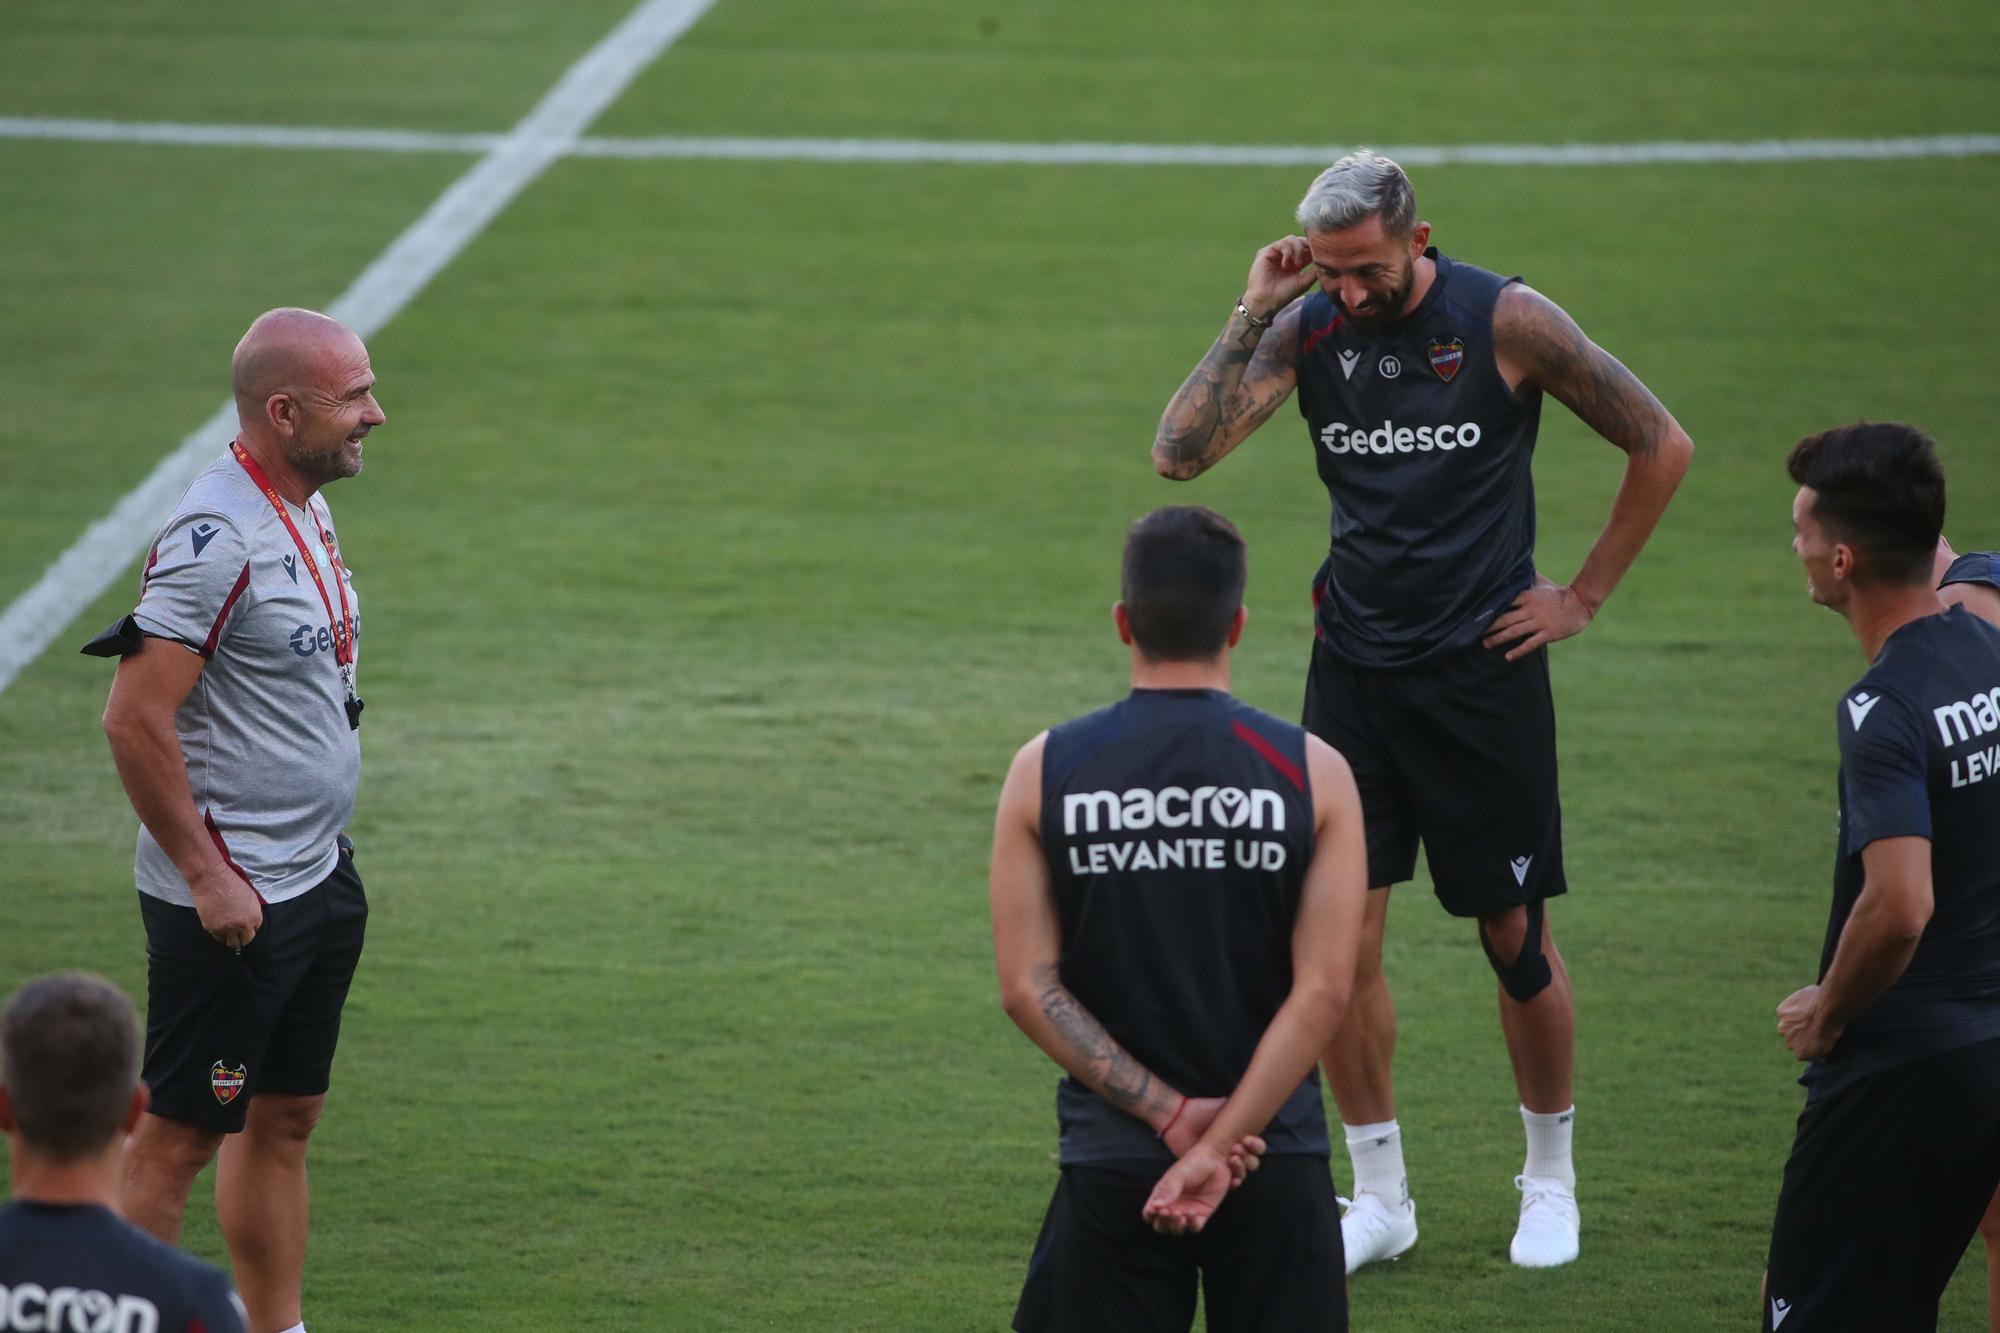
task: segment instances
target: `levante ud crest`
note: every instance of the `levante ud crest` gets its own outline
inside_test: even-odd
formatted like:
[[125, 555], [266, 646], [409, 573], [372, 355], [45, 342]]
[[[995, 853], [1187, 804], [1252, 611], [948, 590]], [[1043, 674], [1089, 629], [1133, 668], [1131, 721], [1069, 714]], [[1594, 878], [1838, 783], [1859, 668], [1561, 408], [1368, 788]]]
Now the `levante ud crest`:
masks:
[[1428, 346], [1429, 362], [1442, 381], [1449, 383], [1454, 378], [1463, 362], [1464, 344], [1458, 337], [1446, 339], [1432, 339]]
[[247, 1077], [247, 1067], [240, 1064], [233, 1067], [219, 1060], [212, 1065], [210, 1079], [213, 1092], [218, 1102], [224, 1105], [231, 1103], [240, 1093]]

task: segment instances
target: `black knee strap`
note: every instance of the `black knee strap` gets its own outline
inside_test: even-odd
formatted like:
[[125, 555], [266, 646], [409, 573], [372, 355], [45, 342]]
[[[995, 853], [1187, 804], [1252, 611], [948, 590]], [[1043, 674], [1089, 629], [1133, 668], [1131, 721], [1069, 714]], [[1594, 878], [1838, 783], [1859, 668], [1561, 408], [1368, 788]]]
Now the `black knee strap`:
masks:
[[1526, 923], [1521, 947], [1512, 963], [1504, 963], [1494, 950], [1483, 920], [1479, 926], [1479, 937], [1487, 958], [1505, 993], [1516, 1002], [1523, 1003], [1533, 999], [1551, 984], [1553, 978], [1551, 966], [1542, 949], [1544, 906], [1542, 899], [1535, 899], [1526, 904]]

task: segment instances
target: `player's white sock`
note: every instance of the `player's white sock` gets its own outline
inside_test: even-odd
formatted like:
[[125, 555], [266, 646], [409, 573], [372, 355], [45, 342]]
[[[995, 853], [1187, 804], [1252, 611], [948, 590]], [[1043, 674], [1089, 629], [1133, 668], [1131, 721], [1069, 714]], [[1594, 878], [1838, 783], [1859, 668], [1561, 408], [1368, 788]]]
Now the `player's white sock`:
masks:
[[1521, 1174], [1526, 1177], [1556, 1180], [1573, 1192], [1575, 1188], [1575, 1174], [1572, 1157], [1574, 1106], [1560, 1113], [1535, 1113], [1522, 1106], [1519, 1111], [1525, 1127], [1527, 1146], [1526, 1160]]
[[281, 1331], [281, 1333], [306, 1333], [305, 1326], [302, 1321], [286, 1329]]
[[1346, 1142], [1354, 1173], [1355, 1194], [1371, 1193], [1391, 1206], [1399, 1206], [1409, 1198], [1408, 1184], [1398, 1123], [1394, 1119], [1384, 1122], [1357, 1125], [1344, 1123]]

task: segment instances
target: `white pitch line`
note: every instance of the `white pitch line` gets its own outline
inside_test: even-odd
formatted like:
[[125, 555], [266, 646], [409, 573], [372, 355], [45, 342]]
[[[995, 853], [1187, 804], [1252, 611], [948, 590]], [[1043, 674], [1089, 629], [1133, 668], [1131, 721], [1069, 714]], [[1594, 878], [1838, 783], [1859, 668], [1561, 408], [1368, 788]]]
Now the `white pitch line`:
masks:
[[495, 150], [508, 136], [497, 134], [453, 134], [416, 131], [330, 127], [323, 128], [114, 121], [58, 118], [0, 117], [0, 139], [10, 139], [210, 147], [257, 147], [279, 149], [325, 149], [412, 153], [434, 152], [479, 154]]
[[[1331, 146], [1262, 146], [717, 137], [583, 138], [582, 131], [655, 59], [711, 7], [715, 0], [644, 0], [621, 25], [571, 67], [527, 117], [505, 136], [389, 130], [142, 123], [70, 119], [0, 118], [0, 139], [293, 149], [485, 154], [327, 308], [365, 337], [380, 329], [547, 167], [561, 157], [904, 163], [1147, 166], [1319, 166], [1346, 150]], [[0, 617], [0, 692], [4, 690], [133, 561], [189, 482], [225, 444], [234, 429], [234, 406], [226, 403], [105, 516], [92, 525]], [[1408, 165], [1572, 166], [1760, 163], [2000, 156], [2000, 135], [1965, 134], [1871, 139], [1650, 142], [1615, 144], [1413, 145], [1383, 149]]]
[[[491, 222], [522, 190], [563, 154], [636, 77], [703, 15], [715, 0], [643, 0], [624, 21], [574, 64], [510, 133], [493, 141], [485, 156], [451, 186], [326, 309], [365, 338], [382, 328]], [[234, 404], [226, 403], [102, 518], [93, 524], [0, 617], [0, 692], [126, 571], [169, 514], [188, 484], [226, 445], [236, 426]]]
[[[850, 162], [1124, 166], [1323, 166], [1348, 151], [1348, 147], [1299, 145], [1259, 146], [1105, 143], [1018, 143], [962, 141], [666, 137], [645, 139], [588, 138], [577, 141], [572, 152], [592, 157]], [[1526, 144], [1384, 146], [1378, 150], [1407, 165], [1590, 166], [1634, 164], [1690, 164], [1983, 156], [2000, 154], [2000, 135], [1956, 135], [1916, 138], [1538, 145]]]
[[[665, 136], [648, 138], [571, 138], [547, 146], [572, 155], [606, 158], [1057, 165], [1320, 166], [1348, 150], [1332, 145], [1230, 145], [1075, 142], [1029, 143], [917, 140]], [[1752, 163], [2000, 156], [2000, 134], [1962, 134], [1854, 139], [1770, 139], [1750, 141], [1656, 141], [1621, 143], [1413, 145], [1381, 149], [1408, 165], [1576, 166]], [[431, 133], [423, 131], [150, 123], [63, 119], [0, 118], [0, 138], [169, 145], [433, 153], [487, 152], [518, 136]]]

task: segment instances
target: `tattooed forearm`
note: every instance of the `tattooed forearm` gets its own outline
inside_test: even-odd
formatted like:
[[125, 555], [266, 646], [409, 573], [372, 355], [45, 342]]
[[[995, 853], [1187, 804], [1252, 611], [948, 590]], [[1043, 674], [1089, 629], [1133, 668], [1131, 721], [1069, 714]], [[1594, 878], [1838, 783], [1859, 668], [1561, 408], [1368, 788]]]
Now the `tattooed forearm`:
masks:
[[1117, 1107], [1140, 1117], [1155, 1089], [1151, 1072], [1130, 1057], [1062, 984], [1056, 966], [1048, 965], [1037, 972], [1039, 1006], [1071, 1053], [1072, 1060], [1062, 1062], [1080, 1079]]
[[1495, 318], [1496, 341], [1503, 357], [1526, 369], [1533, 382], [1553, 394], [1596, 432], [1634, 457], [1649, 458], [1657, 454], [1676, 428], [1672, 418], [1655, 396], [1614, 356], [1592, 343], [1562, 309], [1536, 292], [1517, 284], [1504, 290]]
[[1280, 313], [1270, 331], [1262, 333], [1239, 315], [1233, 315], [1223, 332], [1171, 400], [1163, 414], [1152, 450], [1154, 465], [1161, 474], [1178, 480], [1191, 479], [1215, 464], [1270, 415], [1291, 392], [1294, 376], [1289, 349], [1296, 340], [1296, 307]]
[[1161, 471], [1178, 478], [1195, 476], [1218, 460], [1227, 404], [1255, 350], [1256, 331], [1237, 318], [1231, 325], [1243, 324], [1247, 339], [1224, 332], [1170, 402], [1162, 418], [1154, 450]]

